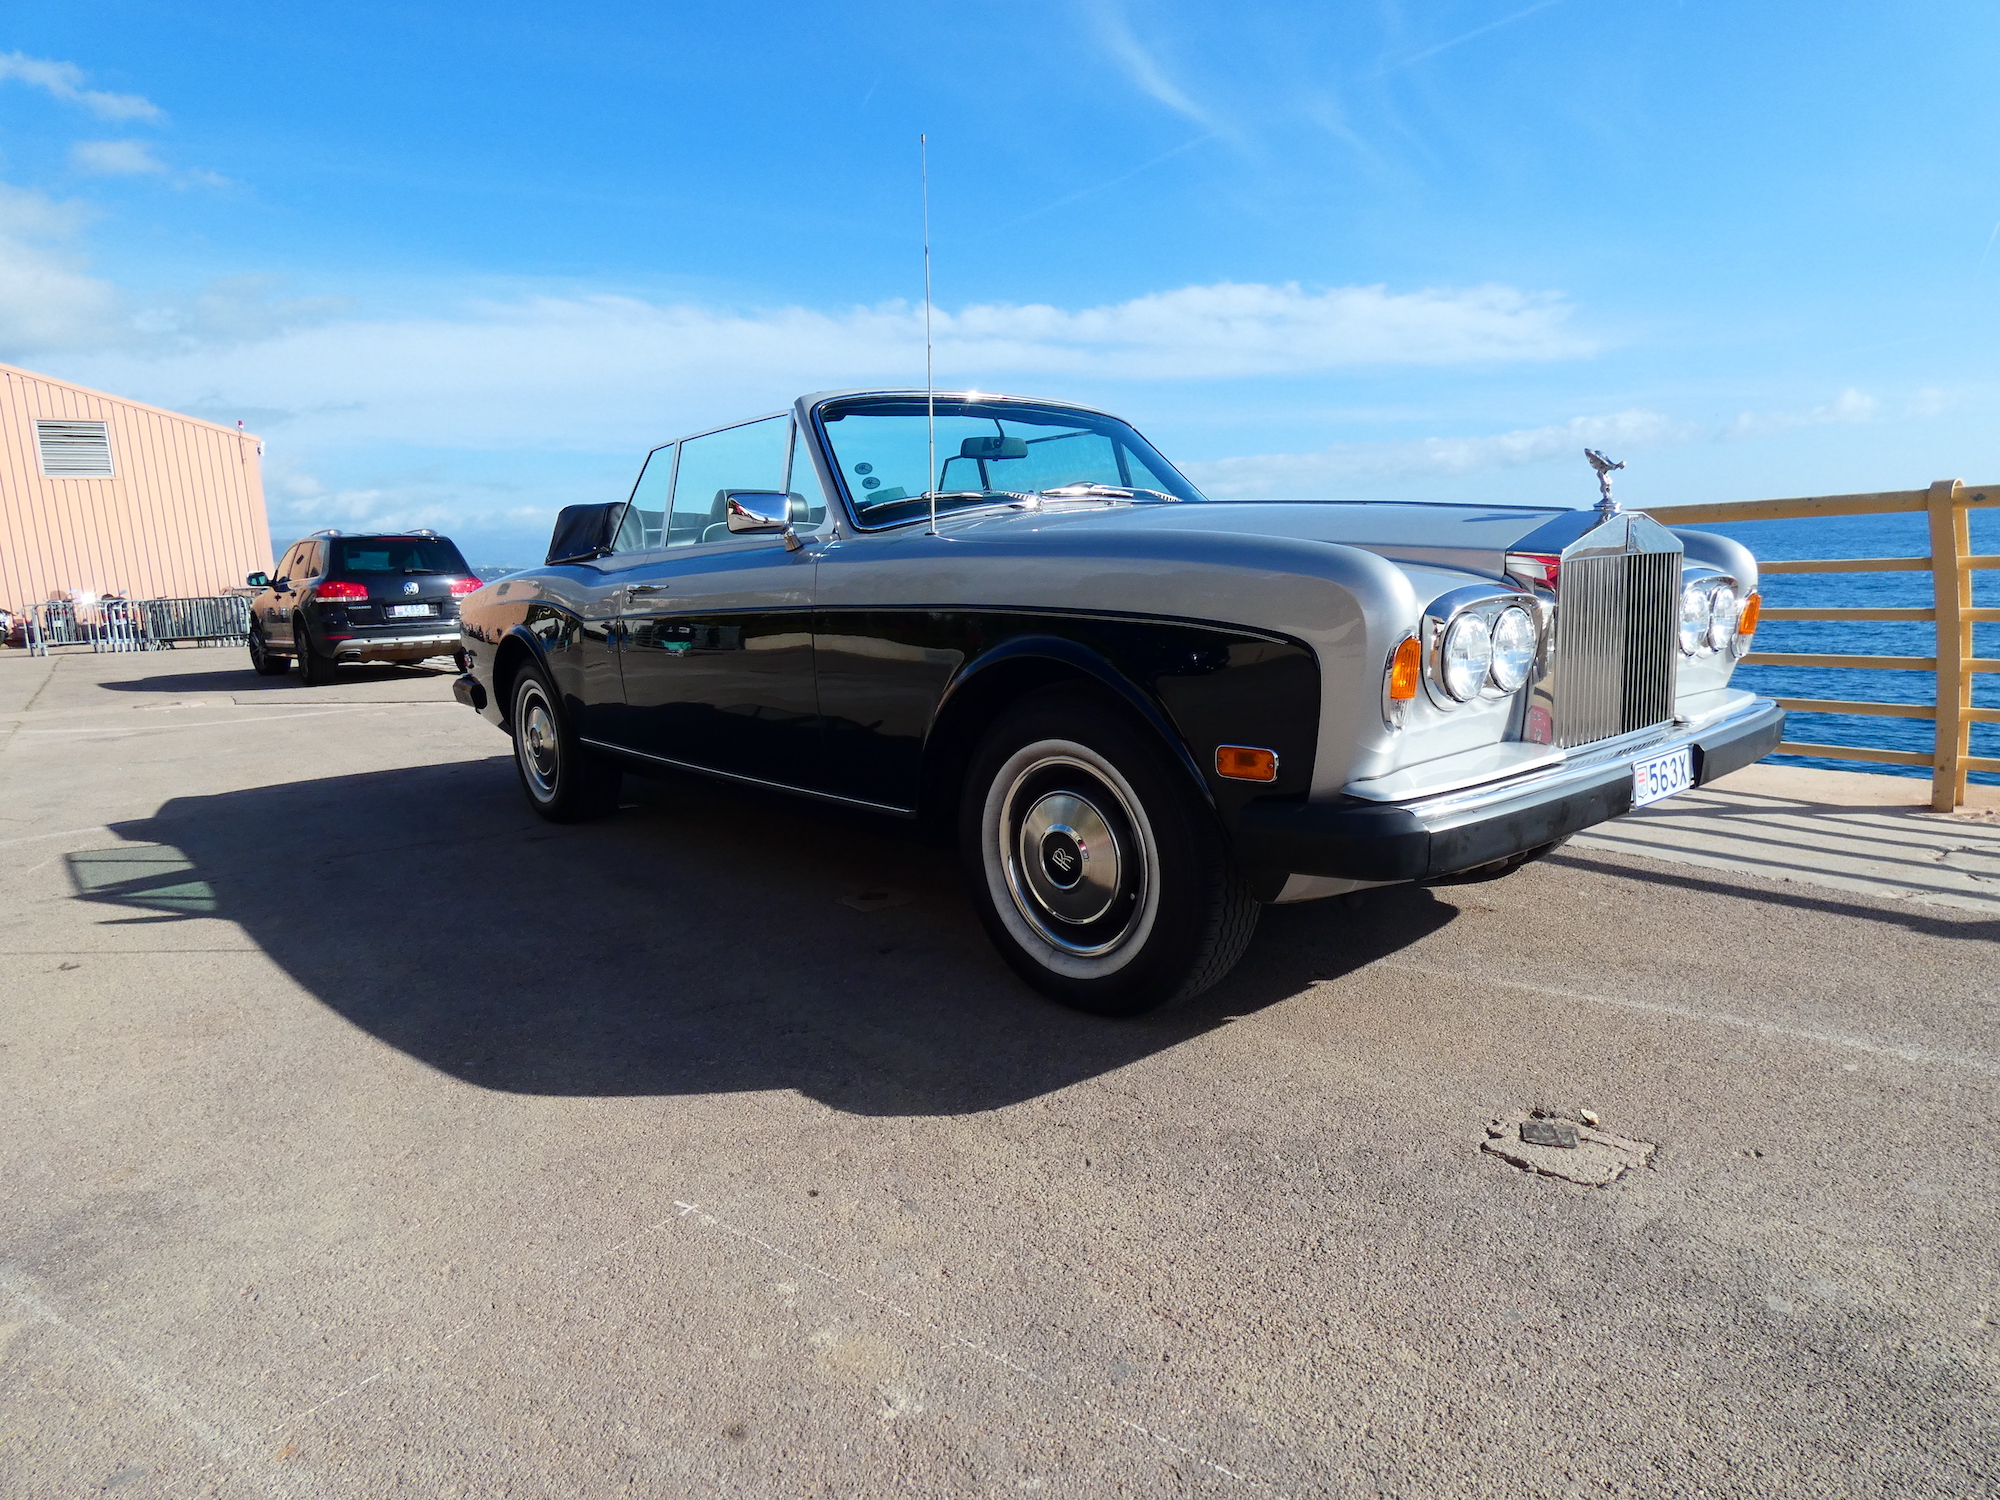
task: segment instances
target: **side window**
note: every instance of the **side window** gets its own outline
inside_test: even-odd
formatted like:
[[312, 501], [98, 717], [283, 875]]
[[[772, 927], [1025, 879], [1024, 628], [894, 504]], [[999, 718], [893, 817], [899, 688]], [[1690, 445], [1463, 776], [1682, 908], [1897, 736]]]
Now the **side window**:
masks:
[[824, 522], [827, 506], [826, 497], [810, 454], [808, 433], [804, 428], [797, 428], [794, 433], [789, 463], [787, 486], [792, 499], [792, 522], [799, 528], [816, 528]]
[[719, 540], [727, 536], [725, 504], [729, 490], [779, 491], [784, 471], [791, 418], [780, 415], [683, 441], [669, 520], [669, 546]]
[[279, 563], [274, 578], [281, 578], [289, 581], [300, 577], [300, 560], [301, 546], [295, 543], [283, 557]]
[[614, 542], [614, 552], [619, 553], [646, 551], [665, 545], [665, 527], [676, 446], [671, 444], [654, 450], [649, 456], [635, 487]]
[[321, 542], [301, 543], [300, 569], [302, 577], [315, 578], [321, 576], [326, 571], [323, 564], [325, 544]]

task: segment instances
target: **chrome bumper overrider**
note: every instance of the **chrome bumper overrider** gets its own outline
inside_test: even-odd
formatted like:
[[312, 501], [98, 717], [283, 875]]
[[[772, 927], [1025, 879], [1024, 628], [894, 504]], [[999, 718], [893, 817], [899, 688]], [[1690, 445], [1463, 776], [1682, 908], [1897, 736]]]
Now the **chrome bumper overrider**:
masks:
[[1696, 785], [1704, 784], [1769, 754], [1781, 741], [1785, 712], [1769, 699], [1754, 699], [1738, 710], [1697, 726], [1663, 725], [1654, 730], [1574, 752], [1560, 764], [1494, 782], [1421, 799], [1395, 803], [1370, 802], [1351, 797], [1294, 803], [1252, 803], [1243, 808], [1234, 831], [1239, 861], [1247, 868], [1371, 881], [1427, 879], [1471, 869], [1548, 844], [1630, 810], [1633, 763], [1688, 746], [1693, 750]]

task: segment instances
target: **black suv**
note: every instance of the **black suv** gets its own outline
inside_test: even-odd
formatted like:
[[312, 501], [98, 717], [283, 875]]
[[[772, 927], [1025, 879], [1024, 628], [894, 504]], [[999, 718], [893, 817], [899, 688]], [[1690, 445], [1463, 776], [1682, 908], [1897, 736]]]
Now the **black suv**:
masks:
[[252, 573], [245, 582], [261, 591], [252, 599], [248, 643], [253, 666], [260, 675], [281, 675], [296, 656], [303, 684], [315, 685], [330, 681], [335, 662], [415, 661], [450, 654], [464, 664], [457, 623], [459, 598], [481, 586], [453, 542], [425, 529], [407, 533], [350, 535], [323, 530], [293, 544], [279, 562], [274, 575]]

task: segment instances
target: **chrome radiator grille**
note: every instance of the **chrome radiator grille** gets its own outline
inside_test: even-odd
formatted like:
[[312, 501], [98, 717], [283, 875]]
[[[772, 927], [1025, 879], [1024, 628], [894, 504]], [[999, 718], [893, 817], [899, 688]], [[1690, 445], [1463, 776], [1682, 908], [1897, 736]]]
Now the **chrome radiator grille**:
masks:
[[1677, 551], [1577, 557], [1563, 562], [1558, 592], [1554, 679], [1555, 743], [1564, 747], [1588, 744], [1666, 721], [1673, 713], [1678, 655], [1676, 639], [1682, 556]]

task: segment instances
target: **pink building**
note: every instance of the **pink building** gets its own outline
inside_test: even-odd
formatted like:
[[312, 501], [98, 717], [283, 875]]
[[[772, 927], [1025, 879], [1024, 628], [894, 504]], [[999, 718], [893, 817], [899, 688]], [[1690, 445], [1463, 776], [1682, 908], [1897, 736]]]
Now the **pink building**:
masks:
[[272, 555], [261, 480], [261, 441], [253, 434], [124, 399], [0, 363], [0, 606], [19, 610], [62, 595], [120, 593], [136, 598], [214, 595], [270, 564]]

